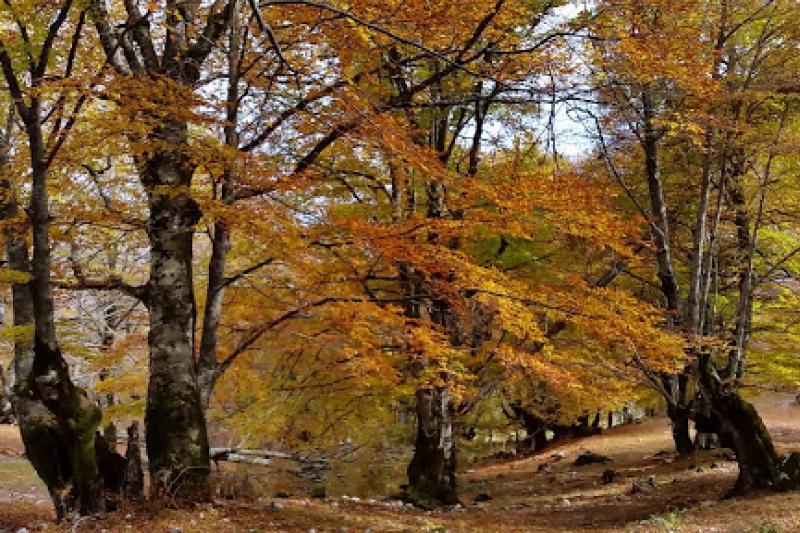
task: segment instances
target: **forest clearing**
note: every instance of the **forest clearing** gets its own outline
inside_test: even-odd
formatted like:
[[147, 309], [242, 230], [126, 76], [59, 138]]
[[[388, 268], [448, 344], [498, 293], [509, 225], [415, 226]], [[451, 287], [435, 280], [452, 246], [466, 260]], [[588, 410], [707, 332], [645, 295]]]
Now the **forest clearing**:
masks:
[[332, 527], [377, 530], [653, 530], [800, 531], [793, 509], [800, 482], [800, 185], [800, 3], [793, 0], [5, 0], [0, 11], [0, 523], [12, 528], [171, 530], [318, 530]]
[[[193, 510], [124, 509], [99, 520], [87, 520], [79, 530], [96, 531], [170, 531], [178, 526], [183, 532], [342, 531], [508, 531], [606, 531], [756, 533], [800, 530], [800, 494], [755, 494], [746, 498], [722, 499], [736, 477], [736, 464], [718, 450], [701, 452], [694, 457], [678, 458], [670, 451], [671, 438], [668, 420], [659, 417], [560, 445], [536, 455], [509, 459], [486, 459], [464, 467], [461, 485], [463, 508], [430, 512], [406, 508], [389, 495], [360, 491], [331, 495], [325, 499], [313, 498], [307, 489], [287, 498], [277, 498], [264, 486], [262, 496], [250, 495], [252, 499], [241, 501], [220, 500]], [[10, 483], [2, 482], [0, 491], [0, 527], [15, 532], [18, 528], [60, 530], [51, 524], [53, 518], [47, 495], [30, 469]], [[800, 409], [791, 396], [768, 394], [755, 400], [780, 449], [789, 450], [800, 446], [800, 428], [797, 419]], [[5, 475], [22, 450], [15, 428], [1, 427], [0, 432], [0, 475]], [[611, 458], [606, 465], [574, 466], [575, 457], [587, 449]], [[631, 495], [632, 484], [650, 476], [658, 480], [654, 491]], [[602, 472], [611, 466], [618, 474], [615, 483], [601, 484]], [[488, 502], [475, 502], [479, 493], [492, 495]], [[539, 467], [544, 464], [553, 466], [544, 473]], [[272, 477], [281, 477], [268, 466]], [[37, 484], [32, 491], [25, 484]]]

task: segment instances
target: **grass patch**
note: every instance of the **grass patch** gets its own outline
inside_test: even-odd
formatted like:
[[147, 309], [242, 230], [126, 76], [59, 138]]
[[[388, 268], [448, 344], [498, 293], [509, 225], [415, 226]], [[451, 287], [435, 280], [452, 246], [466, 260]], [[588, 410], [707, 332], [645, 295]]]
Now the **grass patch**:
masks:
[[0, 488], [23, 491], [33, 488], [37, 490], [46, 490], [33, 467], [27, 459], [21, 458], [12, 458], [8, 459], [0, 460]]

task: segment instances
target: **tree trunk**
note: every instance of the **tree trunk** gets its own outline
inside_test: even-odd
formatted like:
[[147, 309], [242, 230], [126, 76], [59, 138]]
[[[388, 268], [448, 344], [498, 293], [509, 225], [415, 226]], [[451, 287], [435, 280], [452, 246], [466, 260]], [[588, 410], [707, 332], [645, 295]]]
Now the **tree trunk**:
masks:
[[527, 413], [524, 419], [525, 427], [527, 435], [526, 439], [529, 444], [529, 451], [539, 451], [544, 449], [547, 445], [547, 438], [546, 434], [547, 428], [544, 420], [530, 413]]
[[673, 440], [676, 453], [680, 456], [691, 454], [694, 449], [689, 429], [690, 413], [688, 409], [682, 406], [672, 404], [668, 404], [667, 413], [671, 423]]
[[577, 436], [585, 436], [590, 433], [589, 422], [589, 416], [585, 414], [578, 417], [577, 422], [575, 425], [575, 432]]
[[419, 389], [416, 394], [416, 409], [418, 425], [414, 455], [407, 471], [409, 482], [407, 498], [419, 507], [431, 508], [440, 505], [452, 505], [458, 502], [456, 490], [456, 452], [453, 429], [454, 408], [452, 399], [447, 388]]
[[780, 460], [774, 448], [771, 437], [754, 406], [742, 398], [739, 393], [720, 382], [709, 355], [703, 353], [699, 358], [699, 376], [703, 394], [710, 404], [712, 417], [718, 421], [717, 431], [722, 445], [733, 450], [736, 455], [739, 471], [739, 475], [730, 495], [741, 494], [752, 489], [776, 486], [779, 478]]
[[[189, 157], [188, 126], [185, 118], [177, 118], [168, 111], [147, 118], [157, 120], [160, 126], [148, 136], [151, 146], [147, 156], [136, 161], [141, 182], [148, 196], [149, 210], [148, 231], [151, 267], [146, 300], [150, 313], [150, 372], [145, 422], [152, 495], [191, 501], [208, 499], [209, 450], [203, 399], [200, 389], [194, 345], [196, 317], [192, 275], [192, 241], [194, 225], [199, 221], [200, 212], [190, 193], [195, 166]], [[164, 46], [159, 46], [146, 31], [134, 33], [134, 39], [124, 38], [115, 30], [116, 24], [103, 1], [89, 1], [89, 11], [109, 64], [122, 76], [165, 78], [186, 89], [196, 89], [205, 60], [217, 49], [216, 43], [230, 26], [231, 17], [241, 9], [235, 1], [217, 6], [200, 22], [196, 5], [168, 12], [159, 23], [159, 31], [166, 35]], [[207, 28], [201, 35], [196, 35], [197, 23]], [[164, 50], [159, 59], [157, 49]]]
[[740, 494], [755, 488], [773, 487], [777, 482], [780, 460], [774, 448], [770, 435], [753, 405], [742, 398], [738, 393], [731, 391], [712, 398], [713, 410], [720, 420], [719, 433], [721, 443], [735, 452], [739, 468], [739, 475], [731, 493]]
[[645, 168], [651, 209], [654, 220], [652, 224], [652, 233], [656, 248], [657, 275], [660, 281], [661, 289], [666, 301], [667, 309], [675, 314], [673, 320], [681, 320], [682, 307], [677, 276], [674, 270], [671, 251], [670, 232], [670, 227], [667, 214], [667, 207], [663, 187], [659, 156], [659, 145], [662, 133], [657, 130], [655, 112], [650, 89], [646, 88], [642, 92], [644, 131], [642, 146], [645, 158]]
[[[423, 383], [416, 391], [417, 432], [413, 457], [407, 469], [409, 484], [406, 496], [409, 501], [421, 507], [430, 508], [442, 505], [451, 505], [458, 502], [456, 487], [456, 446], [454, 429], [455, 405], [447, 387], [426, 387]], [[454, 346], [459, 340], [451, 319], [451, 310], [447, 302], [433, 299], [423, 277], [407, 264], [403, 263], [399, 265], [402, 289], [405, 295], [410, 297], [406, 304], [405, 315], [412, 320], [429, 319], [432, 323], [440, 325], [449, 335]], [[417, 145], [427, 145], [438, 152], [442, 163], [446, 164], [447, 155], [446, 146], [450, 108], [441, 108], [432, 119], [428, 133], [427, 140], [420, 135], [413, 138]], [[394, 212], [401, 217], [414, 214], [416, 203], [412, 185], [398, 175], [394, 184], [399, 186], [394, 197]], [[427, 206], [426, 215], [428, 219], [442, 219], [445, 215], [445, 193], [443, 184], [429, 181], [426, 185], [427, 195]], [[440, 239], [437, 233], [430, 231], [427, 238], [430, 243], [435, 243]], [[419, 375], [427, 362], [422, 360], [414, 371]]]
[[[225, 272], [228, 254], [231, 247], [231, 237], [227, 222], [218, 219], [214, 224], [211, 255], [208, 268], [206, 299], [203, 315], [203, 324], [200, 343], [198, 376], [203, 409], [207, 410], [214, 387], [224, 369], [218, 362], [218, 331], [221, 320], [223, 298], [226, 284]], [[239, 84], [241, 52], [240, 13], [240, 2], [236, 2], [232, 12], [228, 48], [228, 82], [226, 102], [226, 120], [224, 130], [225, 144], [235, 150], [239, 149], [238, 118], [240, 101], [239, 92]], [[234, 185], [236, 181], [236, 170], [229, 164], [221, 176], [221, 201], [227, 205], [231, 205], [235, 199]]]
[[525, 446], [522, 451], [527, 452], [538, 451], [544, 449], [547, 445], [547, 435], [546, 437], [547, 426], [545, 420], [535, 414], [522, 406], [520, 402], [512, 402], [510, 406], [512, 411], [506, 414], [511, 419], [515, 421], [522, 421], [526, 431]]
[[[29, 262], [27, 246], [18, 233], [7, 228], [4, 235], [9, 264], [16, 270], [32, 274], [30, 282], [14, 284], [12, 291], [16, 325], [33, 325], [33, 341], [18, 339], [15, 344], [15, 365], [14, 406], [27, 456], [48, 489], [59, 520], [74, 512], [84, 515], [93, 514], [103, 510], [102, 487], [94, 449], [95, 432], [101, 417], [99, 409], [87, 397], [83, 390], [73, 385], [66, 362], [62, 357], [56, 338], [54, 308], [50, 285], [51, 251], [49, 232], [48, 166], [41, 126], [41, 104], [38, 98], [30, 98], [28, 107], [20, 102], [17, 106], [27, 134], [31, 169], [31, 194], [29, 216], [32, 231], [33, 259]], [[5, 176], [0, 185], [4, 193], [2, 216], [8, 223], [18, 216], [18, 207], [10, 181]]]
[[127, 430], [128, 438], [125, 459], [125, 479], [123, 487], [123, 494], [126, 499], [134, 500], [138, 500], [143, 497], [144, 487], [144, 477], [143, 473], [139, 431], [139, 425], [138, 421], [133, 421]]
[[694, 448], [689, 429], [689, 423], [692, 412], [691, 406], [688, 400], [689, 376], [690, 368], [679, 374], [662, 374], [662, 387], [666, 394], [667, 410], [667, 415], [671, 422], [673, 438], [676, 453], [680, 456], [691, 454]]
[[11, 379], [6, 374], [5, 370], [0, 365], [0, 423], [5, 424], [13, 423], [14, 419], [13, 408], [11, 400], [12, 394], [12, 390]]
[[719, 421], [713, 412], [711, 404], [708, 400], [702, 393], [695, 394], [693, 419], [695, 423], [696, 433], [693, 447], [697, 450], [704, 450], [711, 449], [717, 446], [718, 442], [717, 432], [719, 429]]
[[[194, 353], [195, 309], [192, 272], [192, 242], [194, 226], [200, 218], [200, 209], [188, 193], [194, 168], [185, 154], [177, 149], [158, 153], [145, 163], [140, 175], [148, 194], [150, 212], [148, 226], [150, 245], [150, 270], [148, 302], [150, 318], [149, 344], [150, 350], [150, 374], [145, 421], [151, 483], [151, 493], [154, 497], [167, 496], [183, 500], [207, 500], [210, 495], [208, 483], [209, 459], [206, 423], [198, 382]], [[154, 134], [156, 145], [186, 146], [186, 124], [171, 124]]]

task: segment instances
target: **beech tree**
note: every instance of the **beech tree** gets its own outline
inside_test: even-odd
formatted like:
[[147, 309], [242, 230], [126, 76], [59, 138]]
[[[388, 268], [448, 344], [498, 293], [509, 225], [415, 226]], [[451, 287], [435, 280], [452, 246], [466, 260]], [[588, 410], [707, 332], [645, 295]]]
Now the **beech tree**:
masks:
[[[148, 396], [145, 423], [152, 493], [191, 498], [208, 498], [207, 478], [209, 469], [208, 437], [194, 351], [195, 307], [192, 271], [194, 227], [202, 215], [190, 192], [196, 165], [188, 153], [188, 118], [177, 110], [161, 109], [154, 117], [143, 110], [140, 118], [155, 121], [143, 139], [132, 137], [131, 142], [145, 142], [148, 148], [134, 155], [137, 172], [148, 197], [148, 235], [150, 242], [150, 270], [147, 285], [128, 289], [147, 305], [150, 319]], [[136, 2], [125, 2], [126, 18], [121, 31], [104, 2], [92, 2], [88, 11], [108, 60], [119, 76], [137, 80], [157, 78], [164, 81], [164, 90], [184, 95], [196, 86], [204, 63], [229, 25], [233, 15], [240, 8], [233, 2], [217, 2], [207, 7], [185, 2], [167, 2], [158, 32], [152, 28], [151, 11], [144, 12]], [[156, 100], [167, 96], [163, 93], [150, 96]]]
[[[759, 415], [739, 392], [750, 335], [755, 291], [753, 263], [765, 210], [766, 190], [780, 159], [779, 147], [791, 105], [779, 94], [780, 86], [769, 88], [765, 81], [772, 75], [769, 54], [782, 54], [774, 44], [792, 38], [793, 31], [782, 24], [791, 7], [775, 1], [761, 6], [722, 2], [709, 7], [690, 2], [664, 4], [655, 2], [639, 5], [616, 3], [598, 5], [597, 34], [602, 41], [594, 46], [599, 102], [608, 114], [596, 121], [601, 151], [613, 180], [625, 190], [634, 207], [649, 219], [660, 290], [671, 328], [683, 332], [689, 344], [687, 365], [680, 373], [660, 376], [642, 367], [652, 384], [666, 399], [678, 454], [691, 453], [694, 446], [689, 435], [689, 418], [695, 419], [699, 433], [718, 433], [722, 444], [735, 450], [739, 464], [739, 477], [733, 491], [776, 485], [782, 467]], [[640, 170], [644, 179], [638, 182], [615, 160], [603, 127], [617, 120], [626, 125], [641, 149]], [[738, 279], [730, 331], [714, 299], [732, 269]], [[755, 124], [771, 124], [770, 148], [741, 143]], [[664, 160], [675, 149], [689, 150], [695, 157], [685, 166], [670, 170]], [[667, 179], [677, 180], [676, 171], [695, 174], [681, 183], [686, 188], [680, 193], [668, 190]], [[721, 253], [729, 235], [736, 235], [732, 265]], [[691, 226], [691, 234], [677, 236], [669, 229], [678, 221]], [[674, 251], [679, 239], [690, 243], [688, 257], [681, 257]], [[755, 200], [746, 199], [746, 182], [754, 179]], [[701, 42], [699, 50], [681, 45], [681, 41]], [[689, 201], [690, 210], [676, 210], [677, 201]], [[641, 189], [640, 182], [650, 202], [637, 199]], [[759, 85], [760, 97], [749, 98], [754, 87]], [[734, 230], [725, 231], [729, 219]], [[621, 135], [616, 142], [628, 144]], [[686, 268], [685, 282], [679, 273]], [[675, 46], [667, 56], [663, 50]]]
[[[50, 489], [58, 516], [99, 512], [130, 484], [129, 497], [142, 489], [135, 463], [119, 459], [97, 432], [103, 403], [75, 386], [75, 369], [90, 365], [96, 393], [147, 393], [144, 412], [151, 496], [188, 504], [209, 498], [209, 442], [221, 426], [256, 447], [268, 441], [300, 447], [335, 443], [386, 425], [394, 413], [412, 411], [416, 422], [405, 498], [424, 507], [456, 504], [459, 440], [483, 409], [523, 421], [537, 448], [549, 427], [559, 434], [587, 431], [603, 411], [641, 397], [644, 384], [665, 400], [678, 454], [686, 454], [713, 433], [736, 452], [741, 468], [736, 490], [797, 484], [754, 409], [740, 394], [752, 371], [791, 380], [790, 357], [753, 348], [754, 326], [796, 309], [794, 290], [785, 280], [797, 273], [795, 147], [797, 8], [790, 2], [598, 2], [571, 17], [560, 2], [517, 0], [451, 2], [317, 1], [66, 2], [4, 9], [0, 46], [7, 110], [0, 147], [3, 234], [15, 322], [12, 400], [29, 457]], [[596, 143], [571, 161], [558, 154], [557, 102], [578, 105]], [[69, 326], [58, 324], [54, 294], [75, 305], [84, 290], [96, 307]], [[106, 420], [140, 416], [138, 403], [106, 409]], [[763, 337], [776, 345], [784, 341], [774, 329]], [[547, 121], [545, 141], [533, 131]], [[690, 441], [691, 419], [702, 437]], [[106, 360], [129, 358], [109, 371]], [[119, 483], [121, 467], [134, 473]], [[134, 438], [129, 456], [140, 455]]]
[[[15, 266], [31, 276], [25, 291], [19, 285], [15, 290], [15, 320], [22, 324], [33, 322], [33, 345], [19, 344], [16, 350], [17, 369], [14, 402], [28, 456], [47, 485], [59, 518], [75, 510], [81, 513], [92, 513], [104, 508], [102, 483], [95, 453], [95, 434], [101, 412], [72, 381], [57, 340], [51, 285], [51, 252], [48, 180], [64, 138], [70, 131], [64, 116], [65, 97], [51, 101], [47, 97], [46, 79], [60, 34], [72, 34], [66, 45], [72, 58], [83, 28], [83, 16], [77, 17], [72, 11], [72, 2], [67, 1], [54, 9], [22, 13], [10, 7], [3, 14], [18, 31], [5, 35], [0, 46], [0, 61], [10, 97], [24, 127], [30, 170], [30, 202], [28, 210], [32, 237], [32, 256], [28, 264], [27, 245], [18, 239], [6, 238], [6, 247]], [[16, 215], [17, 207], [13, 192], [6, 177], [4, 212], [8, 220]], [[74, 64], [69, 60], [58, 68], [59, 75], [69, 79]], [[46, 113], [52, 105], [57, 117], [46, 126]], [[44, 25], [46, 32], [39, 31], [36, 25]]]

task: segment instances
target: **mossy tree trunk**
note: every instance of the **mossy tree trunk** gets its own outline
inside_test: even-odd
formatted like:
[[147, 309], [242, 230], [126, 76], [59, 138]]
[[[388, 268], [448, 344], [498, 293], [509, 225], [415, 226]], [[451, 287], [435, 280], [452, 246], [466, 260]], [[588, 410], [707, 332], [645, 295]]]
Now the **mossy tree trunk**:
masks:
[[[50, 284], [51, 255], [48, 183], [49, 164], [55, 154], [49, 153], [44, 141], [42, 102], [36, 90], [44, 78], [50, 55], [52, 42], [45, 38], [38, 61], [32, 63], [26, 78], [31, 87], [20, 87], [20, 78], [5, 48], [0, 53], [0, 64], [18, 115], [24, 127], [30, 164], [30, 204], [27, 212], [32, 236], [32, 260], [28, 258], [27, 245], [19, 232], [5, 231], [4, 236], [9, 262], [17, 270], [32, 274], [28, 283], [18, 282], [13, 289], [16, 325], [33, 325], [33, 342], [20, 340], [15, 348], [15, 372], [14, 403], [27, 456], [48, 488], [59, 520], [74, 512], [84, 515], [103, 511], [102, 486], [94, 450], [95, 433], [101, 412], [71, 380], [67, 364], [61, 354], [56, 337], [54, 307]], [[10, 181], [7, 175], [2, 178], [3, 198], [2, 215], [9, 223], [17, 217], [19, 211]], [[67, 2], [60, 7], [54, 23], [48, 29], [49, 37], [54, 37], [70, 13], [71, 3]], [[10, 134], [4, 139], [6, 159]]]
[[743, 398], [729, 383], [722, 383], [709, 354], [701, 354], [698, 361], [699, 381], [703, 394], [709, 402], [713, 419], [718, 422], [718, 426], [713, 428], [719, 436], [721, 445], [734, 450], [739, 469], [739, 476], [730, 494], [740, 494], [756, 488], [774, 487], [778, 483], [780, 468], [780, 459], [775, 451], [771, 436], [754, 406]]
[[152, 495], [191, 500], [208, 499], [209, 452], [205, 415], [198, 382], [194, 346], [196, 312], [193, 288], [192, 263], [193, 254], [192, 243], [194, 227], [200, 216], [199, 208], [188, 192], [194, 167], [180, 148], [186, 146], [187, 124], [173, 122], [155, 132], [153, 141], [156, 146], [169, 146], [175, 149], [156, 153], [140, 169], [140, 176], [148, 195], [149, 204], [150, 276], [148, 286], [150, 369], [145, 422]]
[[[4, 235], [9, 264], [15, 271], [32, 273], [31, 282], [14, 284], [12, 291], [15, 326], [33, 326], [33, 340], [17, 339], [15, 343], [15, 369], [14, 406], [27, 456], [48, 489], [59, 520], [72, 513], [91, 514], [103, 510], [102, 486], [94, 452], [95, 432], [100, 419], [99, 409], [89, 400], [83, 390], [72, 385], [67, 366], [56, 343], [52, 301], [49, 285], [49, 217], [47, 205], [46, 170], [41, 164], [34, 164], [34, 182], [30, 213], [34, 247], [33, 261], [29, 261], [27, 246], [17, 233], [7, 230]], [[9, 180], [5, 177], [1, 184], [5, 194], [2, 217], [9, 222], [18, 217], [18, 209]], [[41, 153], [40, 134], [34, 124], [26, 124], [31, 142], [32, 154]]]
[[50, 285], [51, 251], [49, 232], [50, 222], [48, 188], [48, 172], [41, 126], [40, 102], [34, 97], [23, 121], [26, 127], [31, 155], [32, 183], [29, 217], [31, 222], [33, 249], [31, 265], [32, 277], [29, 286], [33, 307], [34, 326], [33, 363], [25, 391], [31, 401], [41, 403], [55, 418], [55, 427], [50, 429], [66, 462], [58, 467], [71, 492], [66, 499], [68, 512], [71, 506], [81, 514], [90, 514], [103, 510], [102, 486], [94, 451], [94, 438], [101, 416], [99, 409], [87, 397], [83, 390], [74, 386], [69, 375], [68, 367], [60, 351], [56, 336], [54, 308]]
[[735, 452], [739, 469], [739, 475], [732, 491], [734, 495], [756, 488], [774, 487], [778, 480], [780, 460], [775, 450], [769, 433], [753, 405], [745, 400], [736, 392], [730, 391], [713, 398], [713, 408], [720, 420], [719, 434], [722, 444]]
[[[150, 275], [145, 298], [150, 314], [150, 372], [145, 422], [152, 496], [171, 496], [175, 502], [208, 499], [209, 452], [203, 397], [200, 390], [194, 344], [196, 320], [192, 273], [192, 236], [201, 213], [190, 193], [195, 166], [187, 136], [189, 121], [185, 115], [177, 116], [166, 106], [157, 115], [146, 117], [159, 125], [149, 134], [150, 149], [137, 160], [139, 176], [148, 197], [149, 217], [147, 230], [150, 243]], [[154, 22], [153, 32], [142, 26], [125, 37], [115, 29], [125, 20], [116, 13], [110, 13], [104, 1], [89, 0], [89, 12], [108, 62], [120, 76], [144, 79], [155, 77], [174, 84], [175, 92], [188, 94], [196, 88], [207, 59], [227, 30], [239, 3], [233, 0], [218, 3], [207, 11], [198, 9], [199, 4], [184, 4], [180, 9], [168, 10], [163, 20]], [[127, 20], [147, 18], [133, 1], [125, 5]], [[191, 106], [189, 102], [175, 101], [177, 107]]]
[[454, 407], [452, 397], [446, 388], [419, 389], [416, 393], [417, 432], [414, 455], [407, 469], [409, 483], [408, 498], [416, 504], [425, 507], [434, 507], [438, 505], [452, 505], [458, 502], [456, 487], [456, 452], [453, 429]]

